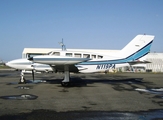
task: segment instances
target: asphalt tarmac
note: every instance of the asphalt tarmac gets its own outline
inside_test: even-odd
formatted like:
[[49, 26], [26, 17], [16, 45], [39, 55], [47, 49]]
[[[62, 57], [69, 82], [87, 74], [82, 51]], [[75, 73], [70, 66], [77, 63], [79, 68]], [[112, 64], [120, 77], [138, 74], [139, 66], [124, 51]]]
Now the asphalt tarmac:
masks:
[[33, 83], [31, 74], [26, 74], [25, 77], [27, 81], [27, 84], [18, 84], [20, 77], [20, 72], [16, 71], [4, 71], [0, 70], [0, 120], [4, 120], [8, 119], [19, 120], [23, 119], [26, 120], [43, 120], [47, 119], [64, 120], [107, 120], [132, 119], [136, 120], [140, 119], [144, 120], [153, 119], [163, 119], [163, 73], [120, 73], [98, 74], [71, 74], [71, 80], [72, 82], [69, 87], [62, 87], [60, 83], [63, 78], [63, 73], [57, 74], [52, 73], [46, 74], [35, 74], [35, 80]]

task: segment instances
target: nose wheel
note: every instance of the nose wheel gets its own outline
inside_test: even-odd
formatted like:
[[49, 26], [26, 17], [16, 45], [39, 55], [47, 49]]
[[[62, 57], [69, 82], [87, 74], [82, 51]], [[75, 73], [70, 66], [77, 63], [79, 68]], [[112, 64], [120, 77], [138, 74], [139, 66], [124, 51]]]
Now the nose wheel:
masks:
[[20, 79], [19, 84], [25, 84], [26, 83], [26, 79], [25, 81], [23, 70], [20, 75]]

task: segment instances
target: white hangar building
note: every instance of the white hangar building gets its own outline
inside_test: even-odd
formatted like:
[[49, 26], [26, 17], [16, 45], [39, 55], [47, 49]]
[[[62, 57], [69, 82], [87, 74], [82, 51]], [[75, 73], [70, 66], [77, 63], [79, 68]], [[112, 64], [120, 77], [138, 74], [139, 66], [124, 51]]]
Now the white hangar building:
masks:
[[[138, 64], [133, 66], [133, 67], [136, 73], [137, 72], [163, 72], [163, 53], [149, 53], [146, 57], [146, 61], [148, 61], [152, 63], [144, 64]], [[24, 48], [24, 49], [22, 53], [22, 58], [26, 58], [37, 55], [41, 55], [49, 53], [51, 51], [57, 51], [62, 49], [58, 48]], [[113, 54], [119, 51], [120, 50], [112, 50], [96, 49], [67, 49], [67, 51], [75, 51], [86, 52], [90, 52], [102, 54], [112, 53]], [[130, 68], [126, 67], [124, 67], [120, 70], [125, 71], [130, 71]]]

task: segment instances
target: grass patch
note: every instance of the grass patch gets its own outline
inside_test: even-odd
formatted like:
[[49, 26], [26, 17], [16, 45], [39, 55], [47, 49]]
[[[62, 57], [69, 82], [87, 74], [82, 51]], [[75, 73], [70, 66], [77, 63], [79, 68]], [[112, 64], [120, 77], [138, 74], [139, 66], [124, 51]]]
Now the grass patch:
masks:
[[2, 65], [0, 65], [0, 69], [10, 69], [10, 67]]

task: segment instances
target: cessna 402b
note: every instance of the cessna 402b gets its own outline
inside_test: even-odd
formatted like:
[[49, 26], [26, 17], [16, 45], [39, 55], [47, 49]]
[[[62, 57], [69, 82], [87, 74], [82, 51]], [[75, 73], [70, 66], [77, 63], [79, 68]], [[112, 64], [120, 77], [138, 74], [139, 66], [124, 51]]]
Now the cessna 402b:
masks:
[[[64, 79], [61, 84], [63, 85], [61, 86], [66, 86], [69, 84], [70, 80], [70, 72], [93, 73], [91, 72], [95, 72], [104, 71], [111, 69], [114, 69], [120, 67], [133, 64], [136, 64], [139, 59], [146, 55], [150, 52], [150, 48], [152, 43], [154, 39], [154, 35], [137, 35], [134, 39], [127, 44], [124, 48], [115, 55], [108, 55], [92, 53], [83, 52], [75, 51], [53, 51], [49, 53], [46, 55], [40, 55], [28, 58], [26, 61], [31, 64], [27, 64], [30, 66], [32, 65], [33, 67], [26, 68], [26, 64], [27, 65], [25, 62], [21, 62], [21, 59], [14, 60], [7, 63], [5, 64], [13, 68], [18, 69], [25, 70], [23, 69], [32, 70], [32, 72], [35, 68], [32, 64], [39, 64], [44, 65], [50, 68], [54, 71], [63, 71], [64, 73]], [[24, 75], [22, 75], [20, 81], [22, 82], [26, 81], [24, 79]], [[145, 60], [144, 62], [142, 61], [141, 63], [145, 63]]]

